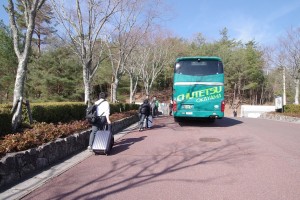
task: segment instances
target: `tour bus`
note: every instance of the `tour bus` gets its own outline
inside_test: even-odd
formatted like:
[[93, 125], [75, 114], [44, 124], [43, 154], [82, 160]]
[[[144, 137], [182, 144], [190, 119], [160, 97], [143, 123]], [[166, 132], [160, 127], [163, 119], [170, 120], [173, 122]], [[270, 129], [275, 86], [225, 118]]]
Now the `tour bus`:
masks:
[[220, 119], [224, 117], [225, 102], [224, 101], [224, 76], [222, 60], [218, 57], [210, 57], [199, 56], [195, 57], [183, 57], [177, 58], [174, 68], [173, 89], [173, 114], [175, 121], [180, 121], [185, 118], [205, 118], [212, 122], [216, 119]]

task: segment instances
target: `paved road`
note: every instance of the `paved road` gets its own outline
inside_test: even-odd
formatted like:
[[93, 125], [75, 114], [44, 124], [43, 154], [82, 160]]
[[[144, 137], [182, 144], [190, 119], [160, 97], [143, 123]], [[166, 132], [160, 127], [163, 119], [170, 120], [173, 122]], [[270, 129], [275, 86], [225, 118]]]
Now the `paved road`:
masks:
[[225, 118], [213, 124], [202, 122], [189, 122], [178, 124], [170, 117], [155, 118], [153, 129], [141, 132], [134, 131], [126, 135], [117, 141], [111, 156], [92, 156], [50, 181], [24, 198], [32, 200], [59, 199], [102, 199], [121, 200], [125, 199], [136, 200], [146, 199], [155, 200], [209, 199], [216, 200], [231, 200], [235, 199], [242, 200], [286, 200], [300, 200], [300, 124], [273, 121], [269, 120], [242, 118]]

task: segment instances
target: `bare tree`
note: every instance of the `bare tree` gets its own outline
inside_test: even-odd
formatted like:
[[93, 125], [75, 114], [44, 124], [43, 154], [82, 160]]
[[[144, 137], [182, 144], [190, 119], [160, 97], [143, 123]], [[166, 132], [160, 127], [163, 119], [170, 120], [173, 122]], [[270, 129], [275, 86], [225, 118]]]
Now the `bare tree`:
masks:
[[140, 80], [141, 80], [142, 74], [143, 69], [145, 69], [148, 63], [149, 55], [150, 51], [144, 46], [146, 44], [142, 44], [140, 43], [139, 45], [130, 56], [126, 65], [125, 69], [127, 72], [129, 76], [130, 80], [130, 103], [136, 102], [135, 101], [135, 95], [137, 91], [137, 86]]
[[[274, 57], [269, 56], [271, 61], [275, 66], [276, 67], [281, 71], [282, 71], [282, 80], [280, 83], [280, 85], [282, 81], [282, 92], [283, 106], [287, 105], [286, 104], [286, 69], [288, 64], [287, 61], [287, 56], [285, 51], [279, 47], [276, 51], [270, 51], [270, 50], [267, 52], [272, 52], [273, 56]], [[276, 87], [274, 82], [273, 87]]]
[[149, 39], [149, 44], [144, 49], [142, 54], [140, 55], [145, 59], [143, 59], [145, 63], [142, 67], [142, 79], [144, 86], [145, 91], [147, 96], [149, 97], [151, 89], [155, 80], [162, 71], [164, 67], [171, 62], [172, 58], [171, 54], [172, 44], [167, 38], [167, 37], [164, 38], [162, 33], [156, 35], [152, 35]]
[[135, 96], [137, 91], [137, 87], [140, 79], [141, 73], [141, 64], [143, 64], [143, 62], [140, 62], [141, 57], [139, 55], [139, 50], [140, 49], [136, 48], [129, 57], [128, 61], [125, 68], [126, 71], [129, 76], [130, 82], [130, 92], [129, 101], [130, 103], [134, 103], [135, 101]]
[[24, 8], [24, 15], [26, 27], [23, 34], [26, 36], [24, 37], [20, 37], [21, 33], [20, 34], [21, 28], [17, 24], [16, 20], [16, 16], [17, 10], [15, 9], [15, 5], [12, 0], [8, 0], [8, 5], [7, 9], [10, 17], [10, 26], [12, 31], [14, 44], [14, 50], [17, 56], [18, 60], [18, 65], [16, 78], [15, 82], [13, 102], [13, 108], [12, 110], [13, 114], [12, 121], [12, 125], [13, 131], [16, 131], [21, 122], [22, 107], [22, 103], [24, 90], [25, 80], [27, 72], [27, 65], [29, 56], [29, 52], [31, 45], [33, 32], [34, 32], [36, 16], [38, 11], [40, 10], [45, 1], [46, 0], [30, 0], [32, 1], [24, 0], [20, 0]]
[[147, 32], [151, 22], [155, 15], [146, 8], [150, 8], [150, 10], [155, 10], [156, 4], [155, 6], [155, 1], [151, 1], [152, 3], [150, 7], [147, 7], [147, 3], [150, 1], [144, 0], [123, 0], [120, 6], [120, 11], [115, 15], [111, 21], [112, 28], [108, 38], [107, 37], [106, 43], [107, 47], [112, 68], [111, 101], [116, 103], [117, 99], [117, 91], [120, 79], [124, 75], [125, 71], [126, 64], [130, 55], [136, 47], [143, 36]]
[[299, 103], [299, 96], [300, 76], [300, 28], [295, 29], [291, 28], [288, 32], [287, 30], [287, 35], [280, 40], [285, 56], [286, 54], [287, 63], [287, 67], [290, 74], [294, 81], [295, 87], [295, 91], [294, 104], [298, 105]]
[[[72, 9], [67, 9], [65, 5], [59, 0], [51, 0], [52, 4], [57, 16], [58, 21], [59, 21], [66, 31], [67, 34], [71, 41], [74, 51], [78, 57], [81, 62], [82, 67], [83, 71], [83, 77], [85, 96], [84, 100], [86, 104], [90, 104], [91, 83], [94, 76], [102, 61], [101, 57], [104, 47], [102, 38], [104, 38], [105, 32], [104, 34], [105, 27], [110, 19], [118, 10], [119, 5], [122, 0], [90, 0], [84, 1], [76, 0], [75, 12], [72, 12]], [[96, 46], [98, 46], [98, 51], [96, 51]]]

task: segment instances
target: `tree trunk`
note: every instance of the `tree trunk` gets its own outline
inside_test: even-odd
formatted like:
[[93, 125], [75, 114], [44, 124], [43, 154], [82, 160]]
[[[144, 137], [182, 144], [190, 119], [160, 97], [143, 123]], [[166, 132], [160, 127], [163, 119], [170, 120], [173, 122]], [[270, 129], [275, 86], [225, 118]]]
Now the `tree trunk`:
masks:
[[236, 108], [235, 101], [236, 103], [236, 91], [237, 85], [235, 82], [234, 86], [233, 99], [231, 107]]
[[23, 99], [23, 96], [25, 81], [27, 70], [27, 61], [24, 57], [24, 56], [19, 59], [19, 61], [18, 68], [16, 77], [14, 91], [13, 106], [12, 115], [13, 113], [12, 122], [12, 126], [13, 130], [11, 131], [15, 132], [20, 125], [21, 121], [20, 121], [22, 113], [22, 109], [21, 108], [22, 102], [20, 102], [20, 105], [18, 105], [19, 101]]
[[135, 103], [135, 97], [137, 89], [138, 79], [133, 76], [130, 75], [130, 103]]
[[282, 79], [283, 77], [283, 106], [287, 105], [286, 104], [286, 74], [285, 76], [286, 72], [286, 68], [284, 66], [283, 68], [283, 72], [282, 77], [283, 75]]
[[260, 101], [260, 105], [263, 105], [264, 103], [264, 95], [265, 97], [264, 92], [264, 87], [262, 84], [261, 90]]
[[129, 98], [129, 103], [132, 103], [134, 98], [133, 89], [133, 79], [131, 75], [130, 78], [130, 98], [129, 96], [130, 100]]
[[240, 74], [238, 78], [237, 91], [237, 95], [238, 101], [241, 101], [242, 97], [241, 99], [241, 93], [242, 83], [241, 76]]
[[88, 67], [84, 65], [83, 68], [83, 75], [84, 91], [85, 91], [84, 94], [85, 92], [84, 100], [85, 104], [89, 106], [91, 104], [90, 97], [90, 80]]
[[117, 90], [119, 82], [118, 78], [117, 80], [116, 78], [115, 80], [112, 84], [112, 103], [116, 103], [117, 101]]
[[295, 80], [295, 95], [294, 104], [299, 105], [299, 80], [297, 77]]

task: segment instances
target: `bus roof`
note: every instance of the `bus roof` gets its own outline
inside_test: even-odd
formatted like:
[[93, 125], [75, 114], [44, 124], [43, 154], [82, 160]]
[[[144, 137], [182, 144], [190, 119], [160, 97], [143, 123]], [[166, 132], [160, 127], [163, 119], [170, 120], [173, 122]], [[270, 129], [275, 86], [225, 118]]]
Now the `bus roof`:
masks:
[[215, 60], [222, 61], [220, 57], [214, 56], [196, 56], [192, 57], [180, 57], [176, 59], [176, 63], [177, 62], [184, 60], [189, 60], [193, 59], [191, 60], [197, 59], [201, 59], [199, 60], [203, 59], [210, 60]]

